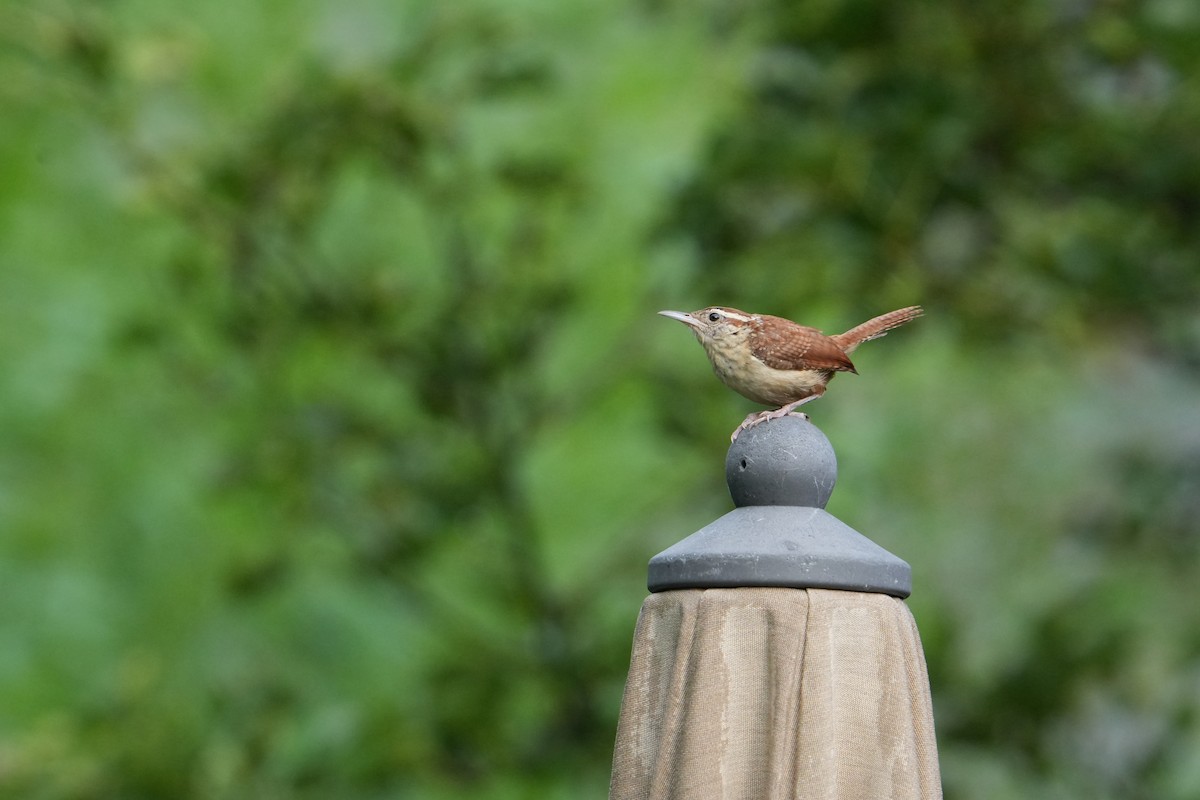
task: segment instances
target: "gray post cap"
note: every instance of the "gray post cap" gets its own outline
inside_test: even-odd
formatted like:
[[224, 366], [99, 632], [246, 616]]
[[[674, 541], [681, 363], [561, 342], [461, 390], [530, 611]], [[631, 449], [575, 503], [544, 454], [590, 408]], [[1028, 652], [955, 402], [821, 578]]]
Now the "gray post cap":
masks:
[[726, 477], [736, 509], [650, 559], [647, 587], [653, 592], [674, 589], [761, 586], [840, 589], [907, 597], [911, 592], [911, 567], [823, 510], [836, 483], [837, 465], [833, 449], [825, 435], [801, 415], [791, 415], [764, 422], [744, 431], [730, 447], [726, 459]]

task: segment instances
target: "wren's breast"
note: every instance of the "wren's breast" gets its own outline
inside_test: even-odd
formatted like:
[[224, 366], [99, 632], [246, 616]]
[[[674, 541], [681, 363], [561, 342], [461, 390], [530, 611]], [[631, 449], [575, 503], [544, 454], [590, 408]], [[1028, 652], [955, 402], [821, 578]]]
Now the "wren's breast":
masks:
[[822, 370], [774, 370], [752, 355], [742, 342], [728, 342], [721, 339], [702, 340], [716, 374], [723, 383], [743, 396], [760, 404], [777, 407], [811, 395], [815, 389], [828, 383], [832, 373]]

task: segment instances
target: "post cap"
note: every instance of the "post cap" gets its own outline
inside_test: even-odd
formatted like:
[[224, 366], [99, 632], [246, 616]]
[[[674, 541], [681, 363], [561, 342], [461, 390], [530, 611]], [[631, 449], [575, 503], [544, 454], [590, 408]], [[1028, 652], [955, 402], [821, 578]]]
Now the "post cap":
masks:
[[720, 588], [762, 586], [841, 589], [906, 597], [911, 593], [911, 566], [825, 511], [837, 477], [836, 455], [826, 435], [800, 415], [770, 420], [743, 431], [727, 451], [726, 475], [730, 493], [737, 508], [650, 559], [647, 583], [651, 592], [689, 588]]

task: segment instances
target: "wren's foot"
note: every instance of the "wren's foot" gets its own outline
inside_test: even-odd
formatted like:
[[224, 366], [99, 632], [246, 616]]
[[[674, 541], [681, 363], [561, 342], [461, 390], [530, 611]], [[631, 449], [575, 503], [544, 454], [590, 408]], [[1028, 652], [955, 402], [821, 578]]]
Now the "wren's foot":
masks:
[[802, 412], [794, 412], [784, 408], [771, 411], [758, 412], [748, 415], [742, 423], [735, 429], [731, 435], [731, 442], [735, 441], [741, 432], [770, 419], [775, 419], [784, 416], [797, 416], [806, 420], [810, 419], [808, 415]]
[[801, 412], [794, 412], [795, 408], [820, 396], [823, 391], [785, 405], [780, 408], [768, 411], [753, 413], [747, 416], [731, 435], [731, 442], [735, 441], [741, 432], [765, 421], [789, 415], [796, 415], [808, 420], [808, 415]]
[[731, 433], [731, 443], [735, 441], [741, 432], [763, 421], [763, 414], [768, 412], [757, 412], [748, 415], [738, 427]]

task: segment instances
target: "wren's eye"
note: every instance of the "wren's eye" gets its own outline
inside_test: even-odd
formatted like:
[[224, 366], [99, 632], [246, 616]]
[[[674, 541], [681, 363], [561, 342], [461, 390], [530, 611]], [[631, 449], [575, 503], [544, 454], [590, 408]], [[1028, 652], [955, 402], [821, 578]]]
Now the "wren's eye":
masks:
[[716, 312], [711, 312], [708, 316], [709, 322], [716, 322], [721, 319], [721, 315]]

